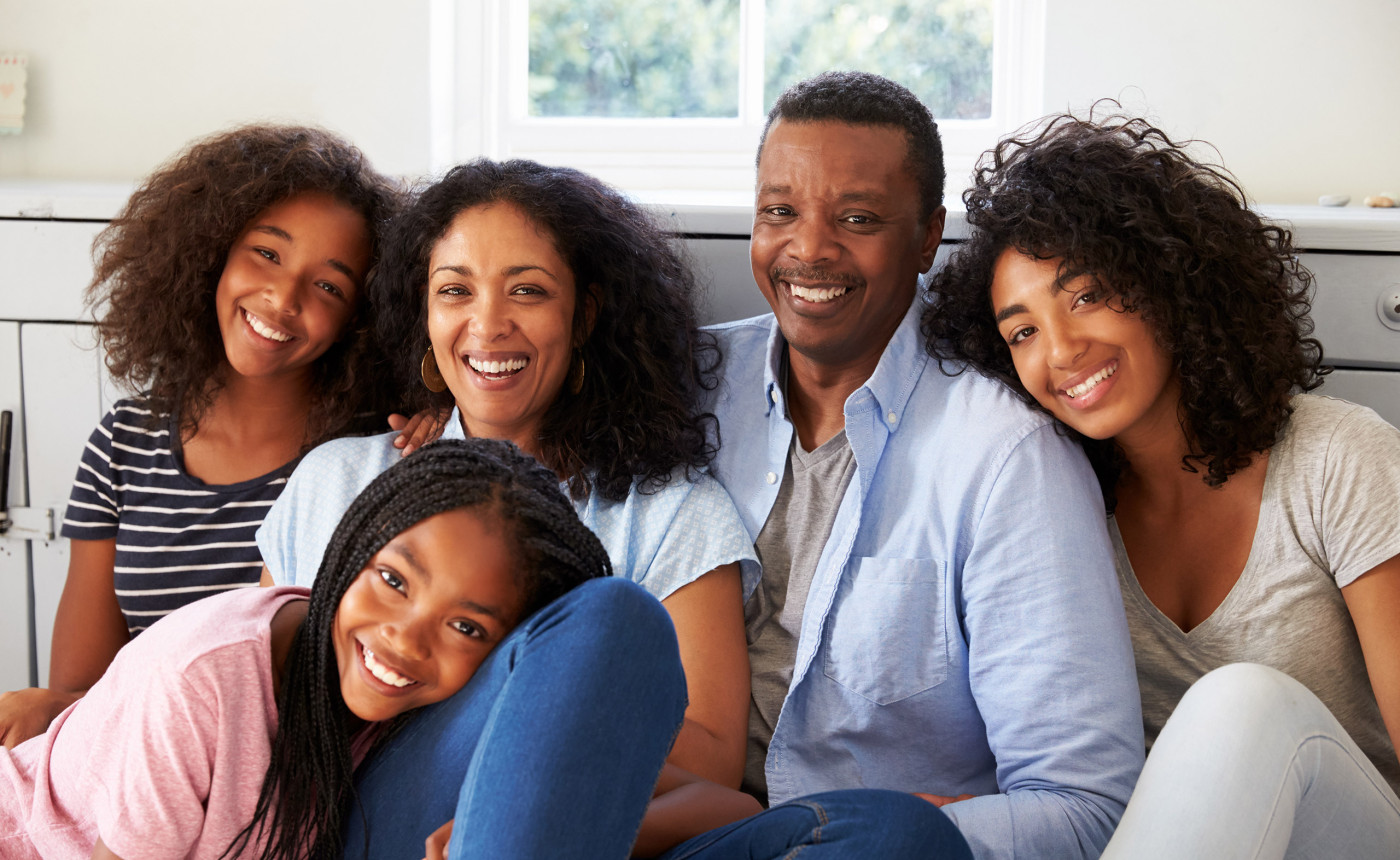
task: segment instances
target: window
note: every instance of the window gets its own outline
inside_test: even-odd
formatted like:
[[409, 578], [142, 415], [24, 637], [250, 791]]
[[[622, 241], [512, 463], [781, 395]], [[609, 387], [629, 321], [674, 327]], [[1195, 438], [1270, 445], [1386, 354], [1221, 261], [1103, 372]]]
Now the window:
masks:
[[1039, 114], [1044, 0], [885, 0], [881, 3], [840, 0], [669, 0], [665, 3], [605, 0], [433, 0], [434, 161], [440, 166], [480, 154], [496, 157], [523, 157], [581, 167], [630, 190], [674, 189], [707, 192], [739, 200], [752, 188], [754, 151], [768, 107], [785, 86], [829, 68], [858, 68], [883, 74], [908, 86], [933, 109], [944, 138], [952, 195], [961, 190], [977, 156], [1006, 132]]

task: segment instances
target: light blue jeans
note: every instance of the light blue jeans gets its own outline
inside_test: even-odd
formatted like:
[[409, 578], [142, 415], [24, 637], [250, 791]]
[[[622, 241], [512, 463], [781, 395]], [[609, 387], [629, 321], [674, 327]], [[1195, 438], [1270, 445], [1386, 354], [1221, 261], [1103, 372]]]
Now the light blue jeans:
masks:
[[425, 838], [450, 819], [456, 819], [449, 851], [452, 858], [506, 860], [547, 857], [592, 860], [627, 857], [664, 760], [680, 726], [686, 706], [686, 688], [673, 626], [661, 603], [627, 579], [591, 579], [527, 619], [501, 643], [458, 695], [423, 710], [361, 768], [356, 781], [364, 814], [352, 809], [345, 831], [346, 858], [422, 858]]
[[1307, 688], [1283, 673], [1255, 664], [1233, 664], [1208, 673], [1188, 690], [1156, 741], [1122, 819], [1103, 856], [1106, 860], [1237, 860], [1338, 860], [1395, 860], [1400, 857], [1400, 799], [1322, 703]]
[[776, 806], [743, 820], [700, 835], [663, 854], [658, 860], [784, 860], [798, 857], [811, 860], [972, 860], [971, 850], [954, 824], [939, 808], [911, 794], [878, 789], [852, 789], [810, 795]]

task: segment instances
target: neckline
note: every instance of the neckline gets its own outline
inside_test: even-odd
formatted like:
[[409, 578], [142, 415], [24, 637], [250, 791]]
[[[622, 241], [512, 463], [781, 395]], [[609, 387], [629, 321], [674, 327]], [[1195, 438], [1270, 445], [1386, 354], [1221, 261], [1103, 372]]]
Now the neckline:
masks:
[[1124, 585], [1132, 597], [1155, 623], [1169, 629], [1180, 639], [1195, 640], [1209, 639], [1214, 629], [1226, 624], [1236, 605], [1245, 600], [1242, 595], [1262, 565], [1261, 555], [1266, 551], [1260, 537], [1267, 525], [1271, 531], [1278, 512], [1278, 506], [1274, 501], [1275, 465], [1285, 440], [1281, 441], [1270, 449], [1265, 465], [1265, 480], [1261, 490], [1260, 507], [1251, 541], [1250, 550], [1237, 578], [1223, 599], [1202, 621], [1186, 631], [1163, 612], [1146, 594], [1139, 582], [1114, 516], [1107, 517], [1116, 557], [1126, 570]]
[[286, 478], [304, 455], [300, 454], [266, 473], [239, 482], [228, 484], [210, 484], [189, 473], [183, 460], [183, 445], [178, 418], [174, 412], [165, 416], [165, 427], [169, 442], [168, 447], [173, 464], [180, 477], [192, 487], [216, 493], [233, 493], [260, 486], [278, 478]]

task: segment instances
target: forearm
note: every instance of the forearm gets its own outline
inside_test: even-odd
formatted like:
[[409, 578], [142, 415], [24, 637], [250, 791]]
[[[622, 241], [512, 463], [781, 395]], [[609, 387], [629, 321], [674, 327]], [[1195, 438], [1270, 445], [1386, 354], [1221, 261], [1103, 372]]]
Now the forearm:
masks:
[[632, 852], [635, 857], [654, 857], [690, 838], [762, 811], [760, 803], [750, 795], [703, 780], [699, 780], [678, 786], [655, 797], [649, 805]]

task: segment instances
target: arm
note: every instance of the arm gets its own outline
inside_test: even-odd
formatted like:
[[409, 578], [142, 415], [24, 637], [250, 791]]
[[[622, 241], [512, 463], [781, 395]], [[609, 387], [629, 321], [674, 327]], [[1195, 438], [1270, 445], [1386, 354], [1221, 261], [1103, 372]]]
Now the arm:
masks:
[[700, 778], [671, 764], [665, 764], [662, 770], [652, 801], [649, 805], [633, 848], [633, 855], [637, 857], [654, 857], [687, 839], [716, 828], [761, 812], [763, 807], [754, 797]]
[[127, 628], [116, 598], [113, 581], [115, 538], [103, 540], [72, 540], [69, 570], [55, 618], [49, 688], [32, 688], [0, 695], [0, 740], [7, 749], [44, 732], [55, 717], [76, 700], [103, 674], [117, 652], [129, 639]]
[[1400, 554], [1373, 568], [1342, 589], [1342, 593], [1357, 631], [1372, 688], [1376, 696], [1386, 728], [1396, 748], [1400, 751], [1400, 628], [1394, 621], [1400, 617]]
[[748, 711], [750, 694], [747, 644], [744, 632], [739, 564], [731, 563], [716, 568], [662, 600], [675, 626], [689, 699], [685, 719], [668, 760], [671, 764], [718, 784], [737, 790], [742, 778], [746, 751]]
[[94, 848], [92, 855], [92, 860], [123, 860], [119, 856], [112, 852], [99, 838]]
[[981, 510], [961, 575], [961, 608], [968, 644], [969, 681], [995, 762], [998, 792], [943, 806], [980, 858], [1040, 857], [1097, 858], [1117, 824], [1143, 764], [1144, 748], [1136, 674], [1097, 482], [1077, 446], [1047, 425], [1025, 438], [998, 469]]

